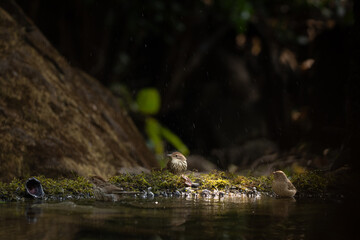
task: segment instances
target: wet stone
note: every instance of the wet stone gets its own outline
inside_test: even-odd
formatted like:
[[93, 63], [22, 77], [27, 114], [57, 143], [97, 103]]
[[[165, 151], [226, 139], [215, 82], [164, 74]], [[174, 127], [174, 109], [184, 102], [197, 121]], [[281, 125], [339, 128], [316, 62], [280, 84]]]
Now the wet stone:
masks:
[[154, 193], [150, 191], [147, 193], [147, 198], [154, 198]]
[[176, 190], [174, 193], [175, 198], [176, 197], [180, 197], [181, 195], [180, 191]]
[[193, 188], [197, 188], [201, 185], [198, 183], [192, 183], [191, 187]]

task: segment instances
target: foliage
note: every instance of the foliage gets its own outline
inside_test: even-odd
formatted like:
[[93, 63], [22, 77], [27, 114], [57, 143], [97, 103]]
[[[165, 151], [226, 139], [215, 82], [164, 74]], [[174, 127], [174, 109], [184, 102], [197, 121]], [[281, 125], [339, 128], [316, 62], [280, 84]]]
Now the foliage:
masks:
[[178, 136], [169, 129], [161, 124], [154, 116], [160, 111], [161, 103], [161, 97], [158, 90], [155, 88], [143, 88], [139, 90], [136, 96], [136, 100], [133, 100], [127, 88], [123, 85], [117, 84], [113, 84], [111, 89], [115, 94], [119, 96], [119, 100], [122, 106], [126, 107], [129, 110], [139, 114], [145, 120], [144, 129], [149, 141], [149, 145], [159, 157], [160, 163], [163, 168], [164, 162], [162, 158], [160, 158], [164, 155], [165, 149], [165, 142], [169, 143], [176, 149], [181, 152], [185, 155], [189, 155], [189, 149]]
[[156, 119], [149, 117], [145, 119], [145, 130], [148, 136], [152, 143], [156, 154], [160, 154], [164, 153], [164, 147], [162, 142], [161, 133], [161, 126], [159, 122]]
[[161, 103], [160, 98], [161, 100], [160, 95], [157, 89], [153, 88], [143, 88], [138, 92], [136, 100], [138, 108], [139, 111], [144, 114], [155, 114], [159, 111]]
[[189, 150], [187, 147], [177, 135], [172, 132], [167, 128], [166, 127], [162, 127], [161, 130], [161, 134], [165, 140], [166, 140], [174, 146], [174, 147], [185, 155], [187, 155], [189, 154]]
[[214, 5], [221, 11], [223, 12], [224, 16], [227, 16], [229, 21], [233, 24], [235, 29], [239, 32], [245, 32], [248, 22], [253, 14], [253, 8], [250, 1], [246, 0], [231, 0], [223, 1], [219, 0], [221, 1], [215, 1]]
[[[140, 113], [144, 114], [145, 118], [145, 130], [154, 148], [155, 152], [158, 156], [163, 156], [164, 152], [164, 145], [163, 140], [165, 140], [172, 144], [177, 150], [181, 152], [185, 155], [189, 155], [189, 151], [187, 147], [181, 140], [178, 136], [165, 127], [154, 118], [147, 115], [157, 114], [160, 108], [161, 98], [159, 93], [157, 89], [153, 88], [144, 88], [139, 91], [137, 95], [137, 103], [138, 109]], [[164, 163], [160, 162], [163, 168]]]
[[[179, 137], [169, 129], [162, 125], [154, 116], [159, 112], [161, 104], [161, 96], [156, 88], [144, 88], [139, 91], [136, 96], [136, 102], [131, 97], [131, 95], [125, 86], [117, 84], [115, 84], [111, 87], [114, 93], [122, 97], [119, 98], [121, 105], [136, 113], [140, 114], [141, 118], [143, 118], [145, 123], [144, 125], [144, 129], [150, 143], [150, 146], [155, 152], [158, 156], [163, 156], [165, 151], [164, 148], [165, 142], [169, 143], [176, 149], [181, 152], [185, 155], [189, 155], [189, 150], [187, 147]], [[160, 164], [164, 165], [164, 162], [160, 162]]]
[[145, 123], [145, 129], [148, 136], [154, 145], [155, 153], [161, 155], [165, 152], [164, 151], [163, 139], [166, 140], [173, 145], [176, 149], [184, 154], [184, 155], [188, 155], [189, 151], [187, 147], [181, 140], [181, 139], [167, 128], [163, 126], [155, 119], [151, 117], [147, 117]]

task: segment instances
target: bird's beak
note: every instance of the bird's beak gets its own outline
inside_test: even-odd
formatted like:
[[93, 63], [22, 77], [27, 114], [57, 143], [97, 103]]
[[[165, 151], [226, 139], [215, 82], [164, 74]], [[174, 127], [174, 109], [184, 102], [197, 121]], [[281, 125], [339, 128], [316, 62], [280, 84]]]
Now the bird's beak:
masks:
[[168, 157], [171, 157], [171, 154], [167, 154]]

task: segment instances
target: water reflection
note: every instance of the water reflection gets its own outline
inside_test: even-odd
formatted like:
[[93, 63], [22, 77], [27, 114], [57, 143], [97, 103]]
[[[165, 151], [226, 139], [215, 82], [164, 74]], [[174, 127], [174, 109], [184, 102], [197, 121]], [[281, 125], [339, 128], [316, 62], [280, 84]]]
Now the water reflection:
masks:
[[271, 212], [273, 216], [283, 217], [284, 218], [288, 217], [290, 213], [294, 210], [296, 201], [294, 198], [279, 198], [271, 204]]
[[[191, 199], [177, 198], [167, 199], [163, 198], [148, 200], [128, 198], [115, 203], [85, 202], [39, 203], [8, 203], [0, 205], [0, 239], [111, 239], [124, 238], [137, 239], [141, 238], [152, 239], [207, 239], [211, 238], [226, 239], [312, 239], [323, 238], [332, 239], [336, 236], [348, 236], [352, 232], [347, 230], [345, 223], [339, 220], [341, 216], [345, 217], [342, 204], [336, 203], [309, 201], [309, 202], [292, 199], [224, 197], [219, 199], [207, 198]], [[331, 234], [325, 232], [331, 230]]]
[[42, 209], [40, 208], [33, 208], [31, 205], [27, 205], [25, 208], [25, 216], [29, 224], [32, 223], [37, 223], [38, 219], [38, 218], [42, 213]]

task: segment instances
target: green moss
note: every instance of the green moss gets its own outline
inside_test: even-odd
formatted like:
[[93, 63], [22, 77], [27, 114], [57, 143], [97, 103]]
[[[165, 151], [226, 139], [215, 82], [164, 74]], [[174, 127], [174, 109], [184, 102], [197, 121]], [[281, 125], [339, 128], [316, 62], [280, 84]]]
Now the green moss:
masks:
[[152, 187], [153, 191], [164, 190], [168, 189], [172, 190], [184, 187], [184, 180], [181, 176], [175, 175], [167, 171], [154, 171], [150, 174], [146, 174], [144, 173], [136, 175], [132, 174], [123, 174], [109, 178], [109, 182], [113, 183], [127, 190], [144, 190], [148, 188], [148, 187]]
[[45, 193], [51, 195], [63, 194], [66, 195], [74, 195], [82, 193], [83, 194], [92, 194], [93, 185], [86, 179], [83, 177], [78, 177], [74, 179], [67, 179], [63, 178], [59, 179], [54, 179], [46, 178], [43, 176], [38, 176], [40, 177], [36, 177], [42, 184]]
[[15, 199], [25, 191], [25, 187], [23, 183], [18, 179], [14, 179], [9, 183], [4, 183], [0, 182], [0, 199], [6, 200], [10, 200]]
[[213, 189], [222, 190], [228, 189], [232, 186], [231, 181], [233, 177], [231, 174], [220, 171], [215, 170], [207, 174], [201, 174], [198, 180], [196, 181], [200, 182], [200, 189], [209, 189], [209, 190]]
[[[198, 174], [193, 172], [187, 175], [192, 181], [200, 184], [198, 190], [204, 190], [202, 189], [225, 191], [232, 189], [237, 189], [246, 192], [255, 189], [261, 192], [272, 192], [271, 188], [271, 184], [273, 180], [273, 176], [262, 176], [258, 177], [246, 176], [241, 176], [220, 171], [213, 171], [207, 174]], [[171, 190], [180, 189], [186, 187], [185, 180], [182, 176], [175, 175], [167, 171], [154, 171], [150, 174], [145, 174], [145, 173], [137, 175], [128, 174], [124, 174], [112, 177], [109, 181], [127, 190], [140, 191], [145, 190], [149, 187], [152, 187], [153, 191], [156, 192], [162, 190]], [[329, 179], [317, 172], [305, 172], [307, 173], [297, 174], [289, 177], [299, 192], [306, 194], [313, 193], [325, 192], [329, 183]]]
[[296, 188], [297, 188], [298, 192], [311, 193], [325, 193], [329, 184], [330, 179], [319, 172], [313, 171], [303, 173], [292, 176], [291, 180]]
[[[271, 177], [250, 177], [238, 176], [238, 175], [215, 170], [207, 174], [200, 174], [192, 172], [186, 175], [192, 182], [199, 183], [199, 188], [194, 190], [202, 190], [204, 189], [225, 191], [231, 189], [237, 189], [245, 191], [252, 190], [254, 186], [259, 191], [271, 191]], [[110, 178], [109, 181], [114, 184], [127, 190], [136, 191], [146, 190], [150, 186], [154, 192], [168, 190], [174, 190], [188, 187], [185, 183], [185, 179], [181, 176], [173, 174], [167, 171], [154, 171], [149, 174], [142, 173], [138, 175], [130, 174], [123, 174]]]
[[[83, 177], [78, 177], [74, 179], [67, 179], [63, 178], [59, 179], [55, 179], [47, 178], [43, 176], [35, 176], [40, 181], [44, 191], [47, 196], [75, 196], [80, 194], [84, 195], [93, 196], [93, 186], [88, 180]], [[22, 179], [14, 179], [9, 183], [4, 183], [0, 182], [0, 199], [8, 201], [16, 200], [25, 196], [25, 183], [27, 178]]]
[[[220, 171], [213, 171], [207, 174], [203, 174], [192, 172], [185, 177], [181, 175], [175, 175], [167, 171], [153, 171], [149, 174], [144, 173], [140, 174], [123, 174], [110, 178], [109, 182], [114, 184], [128, 191], [143, 191], [150, 187], [154, 193], [158, 193], [162, 191], [170, 191], [181, 190], [189, 186], [185, 184], [186, 177], [191, 179], [191, 181], [199, 184], [198, 188], [192, 188], [196, 192], [200, 192], [205, 189], [211, 190], [228, 191], [238, 191], [245, 192], [253, 191], [254, 187], [258, 191], [272, 193], [271, 184], [273, 180], [272, 176], [262, 176], [258, 177], [246, 176], [241, 176]], [[89, 197], [93, 195], [93, 186], [85, 177], [79, 177], [71, 179], [59, 178], [61, 179], [53, 179], [42, 176], [35, 177], [40, 181], [47, 197], [56, 196], [74, 196], [85, 195]], [[296, 174], [289, 177], [297, 189], [300, 194], [304, 195], [318, 193], [326, 193], [330, 185], [334, 185], [338, 179], [332, 175], [326, 174], [319, 172], [304, 172], [306, 173]], [[4, 183], [0, 182], [0, 200], [9, 201], [18, 200], [24, 197], [25, 189], [24, 185], [27, 178], [22, 179], [14, 179], [9, 183]]]

